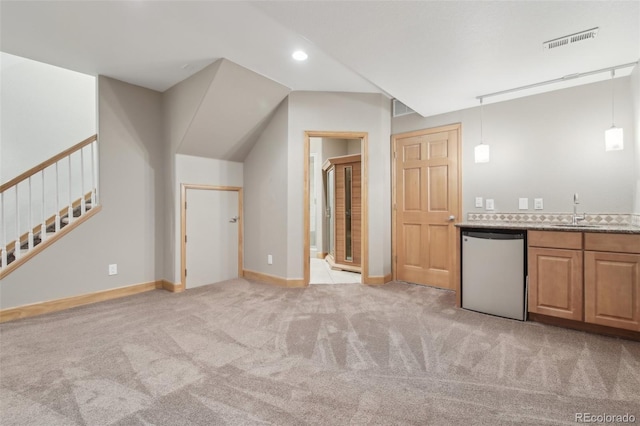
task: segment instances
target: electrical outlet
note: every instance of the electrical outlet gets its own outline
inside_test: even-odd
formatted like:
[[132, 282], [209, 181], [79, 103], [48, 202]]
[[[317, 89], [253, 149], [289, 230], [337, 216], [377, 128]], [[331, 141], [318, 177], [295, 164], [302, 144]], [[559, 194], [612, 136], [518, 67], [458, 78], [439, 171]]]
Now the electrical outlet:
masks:
[[528, 198], [519, 198], [519, 209], [522, 210], [528, 210]]
[[483, 198], [481, 197], [475, 197], [475, 207], [478, 208], [482, 208], [483, 206]]
[[267, 258], [267, 261], [268, 265], [272, 265], [273, 263], [273, 259], [271, 254], [269, 254]]
[[486, 199], [485, 202], [485, 209], [488, 210], [494, 210], [494, 200], [492, 199]]
[[543, 208], [543, 199], [541, 198], [535, 198], [534, 201], [534, 209], [537, 210], [542, 210]]
[[118, 271], [117, 268], [117, 264], [109, 264], [108, 267], [108, 274], [109, 276], [113, 275], [117, 275]]

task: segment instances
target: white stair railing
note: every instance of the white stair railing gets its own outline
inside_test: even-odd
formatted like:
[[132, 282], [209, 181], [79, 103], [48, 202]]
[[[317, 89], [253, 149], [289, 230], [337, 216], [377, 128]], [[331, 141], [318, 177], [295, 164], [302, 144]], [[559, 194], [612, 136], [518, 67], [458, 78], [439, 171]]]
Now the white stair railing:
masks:
[[[94, 135], [38, 165], [0, 186], [0, 272], [11, 267], [12, 263], [34, 250], [48, 238], [47, 233], [58, 232], [76, 219], [84, 215], [98, 204], [96, 184], [97, 180], [97, 135]], [[67, 172], [66, 185], [60, 186], [61, 174]], [[89, 164], [85, 164], [85, 151], [89, 151], [90, 159]], [[92, 187], [87, 191], [85, 183], [89, 179]], [[61, 208], [61, 200], [66, 200], [66, 205]]]

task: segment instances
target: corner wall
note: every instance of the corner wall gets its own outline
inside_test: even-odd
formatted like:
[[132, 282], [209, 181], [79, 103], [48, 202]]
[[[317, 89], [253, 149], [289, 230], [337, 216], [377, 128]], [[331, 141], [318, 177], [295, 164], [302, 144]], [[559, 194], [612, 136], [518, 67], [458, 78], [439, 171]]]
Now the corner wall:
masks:
[[[287, 238], [288, 227], [287, 188], [291, 184], [288, 179], [289, 173], [287, 160], [288, 150], [289, 100], [285, 99], [278, 107], [273, 117], [247, 156], [244, 162], [244, 270], [285, 278], [290, 278], [287, 274], [288, 251]], [[273, 258], [273, 265], [267, 265], [267, 257], [270, 253]]]
[[[4, 278], [0, 287], [0, 308], [3, 309], [154, 281], [161, 275], [164, 219], [163, 208], [163, 149], [161, 103], [160, 93], [104, 77], [98, 77], [99, 99], [100, 200], [102, 211]], [[109, 263], [118, 263], [118, 275], [108, 276], [107, 269]]]
[[179, 270], [180, 248], [179, 240], [180, 224], [179, 208], [180, 196], [176, 172], [176, 155], [193, 119], [219, 68], [221, 61], [217, 61], [185, 80], [173, 86], [161, 95], [162, 112], [163, 118], [162, 123], [164, 146], [163, 151], [164, 185], [167, 190], [164, 201], [163, 209], [166, 213], [166, 226], [163, 233], [165, 244], [163, 251], [164, 266], [161, 277], [166, 280], [173, 283], [179, 283], [181, 279]]
[[[611, 125], [611, 81], [605, 81], [502, 102], [487, 104], [483, 107], [483, 137], [491, 149], [490, 163], [476, 164], [473, 157], [474, 146], [480, 142], [480, 112], [478, 107], [425, 118], [415, 114], [394, 118], [391, 123], [394, 134], [460, 122], [462, 126], [463, 213], [485, 213], [486, 209], [474, 207], [474, 196], [495, 199], [495, 212], [518, 212], [518, 197], [529, 197], [529, 208], [522, 213], [572, 212], [572, 195], [579, 192], [581, 201], [580, 211], [599, 213], [631, 213], [636, 183], [634, 137], [630, 77], [615, 78], [615, 124], [625, 129], [625, 147], [624, 151], [604, 152], [604, 133]], [[544, 210], [534, 210], [533, 198], [543, 198]]]

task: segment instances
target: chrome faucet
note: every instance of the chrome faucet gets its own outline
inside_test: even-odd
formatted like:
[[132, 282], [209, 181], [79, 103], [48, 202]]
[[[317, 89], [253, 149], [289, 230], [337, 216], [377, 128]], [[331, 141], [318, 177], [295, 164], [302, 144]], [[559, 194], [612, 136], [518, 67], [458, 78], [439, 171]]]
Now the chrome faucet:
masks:
[[578, 215], [577, 212], [577, 207], [579, 203], [579, 197], [577, 193], [574, 193], [573, 198], [573, 210], [572, 221], [572, 225], [578, 225], [578, 221], [586, 220], [585, 219], [585, 215], [583, 214]]

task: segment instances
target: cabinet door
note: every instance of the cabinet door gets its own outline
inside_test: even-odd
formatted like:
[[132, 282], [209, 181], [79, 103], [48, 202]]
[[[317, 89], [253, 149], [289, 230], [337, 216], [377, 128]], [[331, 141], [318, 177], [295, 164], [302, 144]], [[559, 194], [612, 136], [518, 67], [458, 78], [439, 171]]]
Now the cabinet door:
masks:
[[528, 299], [528, 312], [581, 321], [583, 317], [583, 293], [582, 289], [583, 279], [583, 264], [582, 251], [529, 247], [528, 252], [528, 274], [529, 278]]
[[631, 330], [640, 331], [640, 255], [586, 251], [585, 256], [585, 321], [591, 323]]

